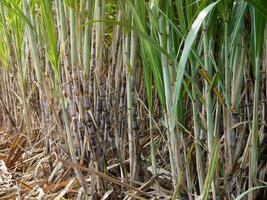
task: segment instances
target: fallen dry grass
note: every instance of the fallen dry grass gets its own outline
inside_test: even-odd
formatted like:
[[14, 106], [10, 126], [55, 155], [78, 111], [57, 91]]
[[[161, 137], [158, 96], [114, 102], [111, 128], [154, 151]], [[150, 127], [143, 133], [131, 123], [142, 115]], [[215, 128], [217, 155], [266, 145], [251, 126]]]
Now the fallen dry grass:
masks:
[[[157, 193], [154, 188], [154, 184], [157, 177], [153, 176], [143, 183], [135, 181], [128, 180], [130, 183], [97, 171], [69, 161], [67, 160], [67, 156], [62, 153], [58, 153], [56, 147], [52, 150], [50, 154], [46, 154], [46, 148], [37, 143], [30, 148], [27, 144], [27, 139], [23, 133], [18, 133], [18, 130], [12, 129], [2, 128], [0, 132], [0, 199], [6, 200], [17, 199], [87, 199], [82, 193], [82, 189], [73, 171], [74, 168], [81, 170], [83, 172], [86, 183], [91, 184], [91, 175], [100, 178], [108, 184], [110, 188], [107, 191], [103, 196], [91, 196], [94, 199], [117, 199], [122, 188], [126, 192], [124, 193], [125, 199], [171, 199], [171, 191], [167, 189], [161, 188], [161, 194]], [[107, 167], [108, 172], [109, 171], [120, 166], [118, 162]], [[130, 162], [127, 159], [125, 163]], [[160, 185], [164, 185], [163, 181]], [[165, 174], [162, 171], [162, 176]], [[87, 195], [90, 198], [90, 194]]]
[[71, 177], [71, 172], [58, 161], [57, 156], [64, 156], [53, 153], [49, 155], [45, 155], [45, 148], [40, 146], [34, 146], [30, 149], [25, 147], [26, 139], [24, 135], [13, 130], [2, 130], [0, 133], [0, 145], [1, 149], [0, 160], [0, 199], [6, 200], [15, 199], [56, 199], [63, 198], [64, 195], [68, 193], [68, 198], [72, 199], [72, 197], [77, 196], [79, 191], [76, 191], [77, 183], [75, 177]]

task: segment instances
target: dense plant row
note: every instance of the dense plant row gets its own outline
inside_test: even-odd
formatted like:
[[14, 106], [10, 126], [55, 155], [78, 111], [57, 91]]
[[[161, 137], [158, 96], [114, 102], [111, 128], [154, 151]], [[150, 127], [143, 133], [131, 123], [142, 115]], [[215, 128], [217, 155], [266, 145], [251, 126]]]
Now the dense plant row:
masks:
[[[137, 187], [140, 183], [149, 182], [148, 186], [140, 187], [147, 192], [147, 196], [142, 193], [133, 193], [136, 196], [181, 199], [233, 199], [248, 190], [266, 183], [266, 139], [267, 56], [266, 23], [267, 9], [263, 0], [258, 1], [228, 0], [221, 1], [167, 0], [117, 0], [67, 0], [1, 0], [0, 46], [1, 73], [0, 98], [3, 123], [16, 128], [18, 132], [27, 135], [26, 150], [41, 144], [45, 146], [47, 155], [57, 154], [72, 162], [118, 178], [123, 183]], [[87, 194], [102, 196], [113, 185], [110, 181], [95, 174], [90, 174], [90, 181], [84, 178], [87, 174], [75, 166], [74, 173], [83, 189], [84, 199]], [[265, 194], [262, 189], [248, 192], [248, 199], [263, 198]], [[134, 191], [122, 185], [116, 189], [123, 197]]]

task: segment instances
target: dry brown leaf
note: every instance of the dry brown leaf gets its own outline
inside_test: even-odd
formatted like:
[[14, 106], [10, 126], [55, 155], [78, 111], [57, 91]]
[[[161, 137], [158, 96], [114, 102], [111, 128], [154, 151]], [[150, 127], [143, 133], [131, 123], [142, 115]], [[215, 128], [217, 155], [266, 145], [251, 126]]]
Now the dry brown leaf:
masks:
[[21, 148], [24, 143], [25, 145], [26, 140], [25, 136], [21, 135], [18, 135], [15, 140], [12, 144], [8, 155], [6, 160], [6, 164], [8, 168], [14, 166], [14, 165], [19, 158], [22, 154], [23, 153], [22, 148]]
[[85, 171], [91, 174], [93, 174], [104, 179], [105, 179], [118, 185], [121, 186], [128, 188], [130, 190], [132, 190], [138, 192], [138, 193], [148, 197], [152, 197], [152, 196], [145, 192], [128, 184], [121, 181], [113, 177], [112, 177], [100, 172], [93, 169], [87, 168], [78, 164], [64, 160], [59, 158], [59, 162], [60, 160], [64, 166], [65, 164], [65, 166], [79, 169], [83, 171]]

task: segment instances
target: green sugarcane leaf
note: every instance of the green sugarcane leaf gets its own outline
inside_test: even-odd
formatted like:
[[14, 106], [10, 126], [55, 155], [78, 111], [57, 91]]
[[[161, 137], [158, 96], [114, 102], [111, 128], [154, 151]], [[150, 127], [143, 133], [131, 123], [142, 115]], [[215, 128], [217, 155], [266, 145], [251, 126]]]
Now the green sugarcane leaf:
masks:
[[216, 1], [208, 6], [199, 13], [198, 17], [197, 17], [192, 25], [190, 30], [186, 38], [184, 48], [181, 56], [180, 61], [178, 65], [177, 76], [176, 75], [175, 91], [173, 101], [173, 113], [176, 117], [177, 108], [177, 105], [181, 90], [182, 82], [183, 82], [183, 78], [185, 71], [186, 64], [189, 57], [190, 51], [201, 25], [208, 14], [209, 14], [219, 1]]
[[236, 196], [235, 200], [240, 200], [244, 197], [249, 193], [252, 191], [264, 188], [266, 188], [267, 186], [266, 185], [264, 186], [257, 186], [249, 189], [241, 194], [237, 197]]
[[259, 0], [261, 1], [255, 0], [244, 0], [254, 6], [263, 16], [264, 14], [265, 19], [267, 19], [267, 5], [265, 0]]

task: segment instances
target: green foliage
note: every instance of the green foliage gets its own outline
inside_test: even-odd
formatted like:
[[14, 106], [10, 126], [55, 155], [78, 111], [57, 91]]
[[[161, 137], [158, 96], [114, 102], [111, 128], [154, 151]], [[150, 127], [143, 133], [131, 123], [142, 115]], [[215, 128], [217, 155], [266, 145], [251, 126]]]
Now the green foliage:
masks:
[[[33, 148], [31, 142], [37, 142], [31, 127], [40, 127], [40, 144], [47, 148], [52, 137], [54, 148], [63, 155], [69, 154], [73, 162], [85, 163], [88, 159], [93, 159], [89, 166], [107, 174], [118, 174], [123, 182], [121, 187], [115, 188], [117, 194], [137, 189], [125, 182], [151, 180], [153, 187], [148, 184], [151, 196], [162, 193], [168, 189], [160, 182], [168, 176], [168, 182], [172, 181], [165, 196], [173, 193], [173, 199], [178, 198], [193, 199], [196, 193], [201, 199], [218, 198], [231, 199], [234, 195], [238, 200], [248, 195], [250, 200], [256, 199], [256, 190], [264, 188], [260, 183], [266, 176], [266, 169], [260, 168], [265, 164], [261, 157], [261, 150], [264, 146], [264, 137], [266, 109], [265, 97], [267, 93], [266, 82], [266, 30], [267, 8], [264, 0], [142, 0], [80, 0], [31, 0], [1, 0], [0, 5], [1, 10], [0, 27], [0, 95], [12, 114], [18, 118], [16, 123], [25, 125], [29, 142], [25, 148]], [[75, 168], [75, 173], [83, 189], [80, 193], [88, 192], [88, 179], [92, 180], [91, 191], [98, 191], [100, 196], [105, 194], [109, 181], [93, 178], [84, 178], [85, 175]], [[153, 178], [133, 176], [139, 170], [151, 165]], [[140, 191], [132, 195], [145, 195]], [[161, 175], [162, 170], [166, 172], [167, 176]], [[2, 111], [4, 120], [9, 121]], [[130, 170], [128, 166], [128, 157], [130, 164]]]

